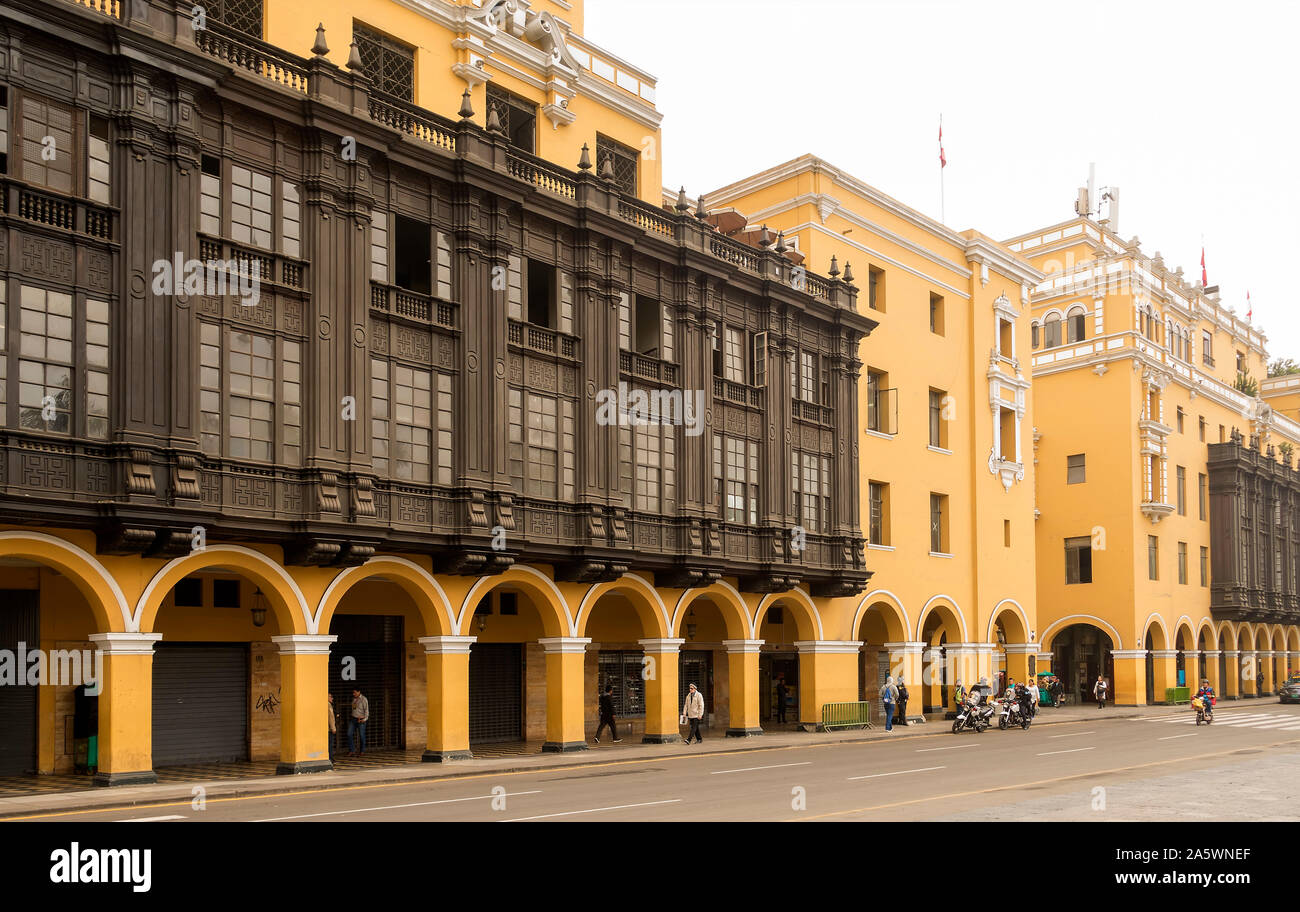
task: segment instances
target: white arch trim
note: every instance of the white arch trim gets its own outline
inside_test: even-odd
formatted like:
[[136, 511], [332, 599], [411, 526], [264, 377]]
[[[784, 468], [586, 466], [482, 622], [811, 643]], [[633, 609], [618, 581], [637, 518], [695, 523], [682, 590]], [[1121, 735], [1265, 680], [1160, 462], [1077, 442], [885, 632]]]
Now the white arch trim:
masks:
[[1153, 619], [1157, 622], [1165, 638], [1165, 649], [1173, 649], [1172, 640], [1167, 627], [1158, 612], [1152, 612], [1144, 622], [1141, 629], [1141, 636], [1143, 644]]
[[167, 573], [185, 561], [191, 560], [195, 553], [237, 554], [251, 558], [284, 584], [292, 592], [310, 636], [317, 634], [316, 621], [307, 605], [305, 597], [297, 583], [281, 565], [260, 552], [240, 545], [208, 545], [201, 551], [175, 558], [163, 566], [148, 583], [137, 602], [129, 630], [138, 633], [144, 608]]
[[433, 575], [422, 567], [407, 558], [395, 556], [380, 556], [371, 558], [363, 564], [345, 569], [334, 578], [324, 592], [312, 618], [312, 622], [318, 630], [325, 606], [337, 588], [346, 584], [349, 578], [367, 568], [373, 570], [380, 566], [391, 565], [404, 567], [413, 571], [434, 590], [440, 603], [437, 608], [445, 613], [453, 633], [459, 630], [446, 593]]
[[903, 600], [890, 590], [876, 589], [864, 595], [855, 610], [852, 627], [850, 631], [850, 638], [856, 637], [862, 620], [872, 601], [878, 600], [882, 597], [889, 597], [903, 615], [903, 628], [905, 637], [907, 631], [913, 628]]
[[968, 642], [968, 636], [964, 616], [956, 600], [950, 596], [942, 593], [933, 596], [925, 603], [919, 615], [916, 630], [916, 640], [923, 640], [923, 632], [924, 622], [931, 605], [940, 600], [947, 602], [952, 608], [957, 618], [962, 642]]
[[749, 623], [748, 612], [740, 592], [732, 585], [724, 580], [718, 580], [707, 587], [695, 587], [684, 591], [677, 601], [672, 611], [669, 630], [675, 630], [683, 612], [693, 600], [692, 593], [703, 593], [713, 586], [717, 586], [733, 594], [742, 608], [742, 616], [747, 624], [750, 639], [754, 638], [752, 627]]
[[38, 542], [50, 545], [84, 562], [105, 584], [113, 594], [127, 632], [138, 632], [138, 627], [132, 626], [132, 615], [125, 596], [117, 582], [102, 564], [91, 554], [80, 547], [63, 539], [41, 532], [14, 531], [0, 532], [0, 542], [5, 540]]
[[[567, 602], [553, 580], [540, 571], [530, 566], [516, 564], [511, 569], [536, 577], [542, 588], [550, 592], [562, 607], [571, 633], [575, 629], [574, 618], [570, 615]], [[482, 587], [491, 587], [499, 578], [495, 576], [481, 577], [469, 590], [463, 600], [455, 620], [455, 628], [458, 632], [462, 627], [467, 610], [469, 605], [475, 602], [475, 595]]]
[[[616, 582], [629, 584], [649, 595], [652, 603], [656, 606], [666, 625], [670, 623], [669, 611], [655, 588], [642, 577], [629, 572], [622, 575]], [[578, 609], [577, 616], [571, 622], [570, 636], [577, 637], [585, 620], [594, 606], [593, 595], [598, 587], [610, 585], [607, 583], [593, 583], [584, 595]], [[671, 626], [668, 626], [668, 635], [671, 636]]]
[[1193, 626], [1193, 632], [1196, 639], [1196, 646], [1199, 651], [1199, 642], [1201, 631], [1208, 627], [1216, 645], [1211, 648], [1218, 648], [1217, 644], [1221, 641], [1219, 629], [1215, 626], [1212, 617], [1206, 616]]
[[1188, 615], [1181, 615], [1175, 622], [1173, 627], [1174, 635], [1171, 639], [1171, 643], [1168, 648], [1176, 649], [1177, 635], [1184, 621], [1191, 630], [1193, 641], [1191, 650], [1195, 652], [1196, 642], [1198, 631]]
[[751, 634], [751, 638], [757, 639], [760, 627], [758, 619], [765, 609], [774, 602], [784, 598], [794, 598], [806, 607], [811, 613], [815, 624], [817, 635], [817, 640], [825, 640], [823, 624], [819, 612], [808, 593], [804, 590], [797, 587], [793, 589], [779, 593], [770, 593], [761, 600], [749, 620]]
[[1124, 649], [1123, 641], [1117, 630], [1107, 622], [1096, 616], [1085, 614], [1073, 614], [1054, 621], [1044, 630], [1039, 638], [1041, 644], [1050, 644], [1050, 637], [1058, 628], [1062, 628], [1086, 621], [1109, 632], [1113, 643], [1113, 649], [1118, 650]]
[[1034, 629], [1028, 621], [1027, 616], [1022, 606], [1014, 598], [1004, 598], [995, 604], [988, 623], [985, 642], [994, 643], [996, 621], [1002, 610], [1003, 606], [1009, 605], [1013, 607], [1023, 624], [1027, 635]]

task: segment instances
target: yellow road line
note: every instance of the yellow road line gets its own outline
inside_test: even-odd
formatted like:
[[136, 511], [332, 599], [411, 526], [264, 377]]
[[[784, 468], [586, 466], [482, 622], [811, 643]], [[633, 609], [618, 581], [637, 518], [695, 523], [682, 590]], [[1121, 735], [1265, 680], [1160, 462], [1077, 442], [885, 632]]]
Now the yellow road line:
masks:
[[798, 822], [899, 807], [939, 800], [965, 797], [1002, 791], [1071, 781], [1090, 777], [1106, 775], [1151, 767], [1226, 755], [1236, 753], [1244, 748], [1261, 749], [1300, 743], [1300, 738], [1260, 745], [1238, 745], [1230, 750], [1193, 756], [1168, 759], [1103, 770], [1092, 771], [1041, 780], [933, 796], [822, 814], [789, 818], [789, 822]]

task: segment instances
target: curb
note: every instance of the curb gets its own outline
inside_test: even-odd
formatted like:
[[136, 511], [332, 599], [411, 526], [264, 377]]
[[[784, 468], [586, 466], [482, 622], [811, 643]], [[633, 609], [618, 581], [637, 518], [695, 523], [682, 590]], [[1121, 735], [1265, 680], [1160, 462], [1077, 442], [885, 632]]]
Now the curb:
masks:
[[[114, 808], [144, 808], [152, 806], [168, 806], [191, 799], [194, 786], [204, 786], [206, 798], [240, 798], [265, 794], [298, 793], [388, 784], [408, 784], [539, 771], [561, 771], [617, 762], [637, 762], [663, 759], [663, 753], [628, 757], [623, 761], [603, 757], [553, 763], [519, 764], [492, 768], [460, 766], [474, 761], [460, 761], [427, 774], [385, 775], [376, 771], [342, 774], [358, 778], [298, 781], [302, 777], [288, 776], [246, 781], [246, 784], [201, 781], [142, 787], [147, 788], [175, 788], [177, 793], [151, 796], [129, 796], [116, 789], [93, 790], [71, 793], [82, 796], [75, 803], [42, 805], [10, 809], [3, 807], [9, 801], [39, 800], [42, 796], [26, 796], [0, 800], [0, 822], [38, 814], [58, 814]], [[872, 734], [828, 738], [804, 743], [759, 743], [763, 736], [727, 740], [740, 742], [722, 749], [702, 751], [698, 754], [728, 754], [766, 750], [797, 749], [809, 746], [884, 742], [883, 729], [874, 729]], [[890, 737], [890, 741], [907, 740], [950, 733], [947, 725], [934, 724], [932, 730], [911, 732]], [[1126, 720], [1160, 715], [1131, 712], [1105, 715], [1106, 720]], [[1082, 719], [1043, 719], [1034, 725], [1078, 724], [1090, 721]], [[912, 723], [907, 728], [929, 728], [931, 723]], [[409, 769], [412, 764], [393, 769]]]

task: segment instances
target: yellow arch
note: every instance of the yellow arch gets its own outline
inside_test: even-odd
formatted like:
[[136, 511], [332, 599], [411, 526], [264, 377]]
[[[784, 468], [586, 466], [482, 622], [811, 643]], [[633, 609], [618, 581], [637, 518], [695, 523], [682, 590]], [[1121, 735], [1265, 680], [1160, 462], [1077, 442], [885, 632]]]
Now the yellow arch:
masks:
[[690, 605], [699, 598], [707, 598], [717, 607], [722, 617], [729, 639], [740, 640], [753, 638], [753, 632], [750, 628], [747, 608], [741, 594], [730, 584], [725, 581], [717, 581], [706, 587], [688, 589], [682, 593], [672, 611], [670, 628], [673, 637], [680, 637], [683, 623]]
[[1097, 616], [1082, 614], [1074, 614], [1060, 618], [1053, 622], [1044, 630], [1040, 639], [1043, 652], [1050, 651], [1053, 637], [1062, 630], [1078, 624], [1085, 624], [1089, 626], [1094, 626], [1107, 632], [1112, 642], [1112, 650], [1120, 650], [1124, 649], [1123, 640], [1118, 631], [1108, 622]]
[[1154, 621], [1158, 627], [1162, 639], [1159, 643], [1153, 635], [1152, 648], [1158, 650], [1169, 649], [1173, 648], [1168, 630], [1162, 617], [1156, 612], [1152, 612], [1145, 621], [1140, 634], [1140, 643], [1145, 644], [1147, 634], [1152, 631], [1152, 622]]
[[472, 627], [474, 613], [480, 601], [494, 590], [509, 585], [523, 590], [537, 608], [547, 637], [564, 637], [575, 636], [574, 619], [570, 616], [564, 596], [550, 577], [533, 567], [526, 565], [514, 565], [502, 573], [494, 576], [480, 578], [467, 592], [461, 604], [455, 623], [460, 635], [472, 635]]
[[751, 624], [754, 638], [757, 638], [762, 625], [762, 619], [773, 604], [782, 602], [795, 609], [797, 633], [802, 640], [824, 640], [823, 626], [818, 610], [808, 594], [801, 589], [796, 588], [787, 592], [767, 594], [759, 603], [755, 610]]
[[1289, 628], [1288, 639], [1288, 651], [1300, 651], [1300, 627], [1293, 626]]
[[23, 558], [56, 569], [71, 581], [86, 600], [95, 618], [99, 632], [134, 632], [131, 613], [127, 600], [115, 578], [93, 555], [73, 543], [45, 533], [20, 531], [0, 531], [0, 558]]
[[366, 563], [343, 570], [331, 581], [322, 596], [313, 618], [317, 629], [328, 631], [334, 614], [341, 600], [354, 585], [368, 579], [381, 578], [398, 586], [410, 596], [422, 618], [427, 636], [450, 636], [455, 629], [455, 618], [445, 591], [434, 576], [427, 570], [406, 558], [394, 556], [371, 557]]
[[1198, 652], [1200, 636], [1203, 631], [1208, 629], [1209, 635], [1207, 638], [1207, 650], [1213, 651], [1219, 649], [1219, 634], [1210, 618], [1203, 618], [1200, 622], [1195, 631], [1195, 642]]
[[274, 612], [282, 635], [314, 634], [319, 632], [301, 589], [284, 567], [264, 554], [244, 546], [223, 544], [208, 546], [191, 554], [173, 559], [162, 567], [148, 583], [137, 602], [134, 617], [134, 629], [143, 632], [152, 632], [162, 603], [175, 584], [190, 574], [211, 568], [231, 569], [256, 583], [262, 590]]
[[1229, 651], [1238, 649], [1237, 630], [1236, 626], [1233, 622], [1225, 620], [1219, 623], [1216, 628], [1218, 642], [1221, 650]]
[[969, 642], [964, 616], [956, 600], [945, 594], [938, 594], [930, 598], [923, 607], [917, 622], [916, 635], [917, 640], [925, 639], [923, 634], [926, 619], [932, 610], [940, 611], [944, 614], [951, 615], [944, 621], [953, 620], [960, 636], [960, 642]]
[[911, 627], [910, 620], [902, 602], [894, 592], [888, 590], [878, 589], [867, 593], [862, 597], [855, 610], [848, 638], [853, 640], [857, 637], [867, 613], [874, 604], [883, 604], [889, 606], [893, 612], [892, 618], [883, 612], [887, 633], [894, 641], [907, 641]]
[[638, 614], [645, 638], [666, 638], [670, 623], [667, 609], [654, 587], [643, 578], [628, 572], [617, 580], [593, 584], [584, 596], [579, 606], [574, 635], [583, 636], [591, 614], [600, 598], [608, 594], [617, 592], [626, 596]]
[[1190, 617], [1183, 615], [1175, 623], [1173, 634], [1168, 648], [1177, 649], [1179, 634], [1186, 630], [1188, 635], [1185, 639], [1187, 645], [1184, 650], [1186, 652], [1197, 652], [1197, 645], [1196, 631], [1193, 629]]
[[1010, 612], [1022, 627], [1022, 636], [1021, 643], [1029, 643], [1028, 634], [1032, 628], [1022, 606], [1015, 599], [1005, 598], [996, 604], [991, 612], [987, 628], [985, 643], [996, 643], [996, 622], [1001, 615]]

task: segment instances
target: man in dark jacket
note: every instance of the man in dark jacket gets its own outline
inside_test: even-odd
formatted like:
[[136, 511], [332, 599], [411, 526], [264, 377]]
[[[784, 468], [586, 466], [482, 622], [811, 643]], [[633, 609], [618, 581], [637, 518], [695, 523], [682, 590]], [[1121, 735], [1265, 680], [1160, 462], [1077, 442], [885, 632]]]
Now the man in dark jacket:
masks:
[[909, 692], [905, 684], [904, 677], [900, 674], [897, 680], [898, 697], [897, 710], [897, 724], [904, 726], [908, 725], [906, 712]]
[[621, 739], [617, 738], [617, 730], [614, 715], [613, 684], [607, 684], [604, 692], [599, 699], [599, 714], [600, 720], [594, 741], [600, 743], [600, 735], [604, 729], [608, 725], [613, 743], [620, 743]]
[[776, 687], [778, 722], [784, 724], [786, 721], [788, 690], [783, 673], [777, 680]]

